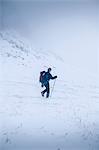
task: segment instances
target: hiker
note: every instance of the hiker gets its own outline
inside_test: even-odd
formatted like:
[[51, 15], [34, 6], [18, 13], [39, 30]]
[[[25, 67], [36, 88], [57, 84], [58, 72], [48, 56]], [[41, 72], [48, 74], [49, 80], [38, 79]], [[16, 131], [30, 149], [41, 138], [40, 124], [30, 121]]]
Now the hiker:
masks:
[[50, 72], [51, 72], [51, 68], [48, 68], [47, 72], [43, 71], [40, 73], [40, 77], [39, 82], [40, 80], [42, 88], [44, 86], [45, 86], [45, 90], [42, 91], [41, 94], [44, 98], [44, 94], [46, 93], [46, 98], [48, 98], [50, 93], [50, 88], [49, 83], [50, 79], [55, 79], [58, 77], [56, 76], [53, 77]]

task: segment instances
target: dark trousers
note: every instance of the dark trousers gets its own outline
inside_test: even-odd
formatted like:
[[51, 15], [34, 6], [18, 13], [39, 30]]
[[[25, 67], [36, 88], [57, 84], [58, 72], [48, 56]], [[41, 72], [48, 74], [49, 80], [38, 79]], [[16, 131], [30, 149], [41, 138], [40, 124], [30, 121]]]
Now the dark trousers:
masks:
[[42, 92], [44, 95], [46, 92], [46, 96], [48, 99], [50, 92], [49, 81], [48, 83], [44, 85], [46, 89], [43, 91]]

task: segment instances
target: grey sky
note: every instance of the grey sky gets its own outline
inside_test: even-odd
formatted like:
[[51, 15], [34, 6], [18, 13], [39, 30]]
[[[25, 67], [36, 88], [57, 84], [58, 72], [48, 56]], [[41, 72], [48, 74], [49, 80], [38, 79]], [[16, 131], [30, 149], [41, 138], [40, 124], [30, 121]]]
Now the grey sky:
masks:
[[56, 52], [65, 59], [68, 64], [74, 65], [91, 72], [97, 73], [98, 71], [98, 42], [99, 38], [98, 36], [99, 28], [98, 30], [99, 18], [99, 12], [98, 14], [99, 5], [98, 1], [92, 0], [86, 0], [82, 1], [82, 0], [69, 1], [63, 0], [65, 1], [60, 1], [48, 2], [48, 0], [45, 1], [41, 0], [36, 1], [32, 0], [31, 1], [23, 0], [20, 1], [18, 0], [11, 1], [7, 0], [3, 0], [2, 11], [3, 15], [2, 28], [4, 29], [8, 29], [8, 28], [17, 30], [20, 34], [30, 40], [34, 44], [36, 48], [41, 48], [47, 50], [51, 50]]

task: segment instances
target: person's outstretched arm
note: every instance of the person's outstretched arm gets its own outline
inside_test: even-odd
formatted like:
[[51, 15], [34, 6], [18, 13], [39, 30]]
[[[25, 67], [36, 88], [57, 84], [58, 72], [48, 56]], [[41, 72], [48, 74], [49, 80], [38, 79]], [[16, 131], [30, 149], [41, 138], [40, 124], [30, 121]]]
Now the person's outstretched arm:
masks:
[[57, 77], [58, 76], [54, 76], [54, 78], [51, 74], [51, 79], [56, 79]]

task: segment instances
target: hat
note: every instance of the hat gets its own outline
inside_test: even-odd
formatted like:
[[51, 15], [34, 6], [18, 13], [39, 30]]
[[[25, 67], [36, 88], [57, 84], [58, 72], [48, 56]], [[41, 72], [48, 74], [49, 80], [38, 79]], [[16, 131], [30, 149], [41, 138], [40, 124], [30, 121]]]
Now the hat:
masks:
[[52, 70], [51, 68], [48, 68], [48, 72]]

